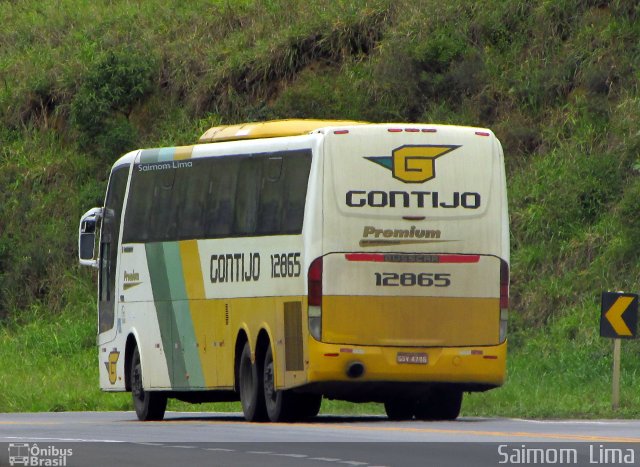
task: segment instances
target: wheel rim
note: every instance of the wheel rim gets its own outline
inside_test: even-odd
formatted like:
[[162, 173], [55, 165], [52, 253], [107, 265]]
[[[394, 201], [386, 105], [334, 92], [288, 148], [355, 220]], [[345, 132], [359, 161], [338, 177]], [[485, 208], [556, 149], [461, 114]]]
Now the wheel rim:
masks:
[[269, 358], [265, 364], [264, 373], [264, 386], [265, 400], [271, 404], [275, 404], [276, 400], [276, 394], [274, 382], [273, 363], [272, 358]]
[[133, 395], [136, 399], [140, 401], [144, 401], [144, 392], [142, 384], [141, 371], [139, 362], [137, 363], [134, 368], [132, 380], [132, 391]]
[[241, 364], [240, 371], [240, 384], [241, 400], [246, 401], [251, 392], [253, 385], [252, 376], [253, 378], [250, 362], [243, 360]]

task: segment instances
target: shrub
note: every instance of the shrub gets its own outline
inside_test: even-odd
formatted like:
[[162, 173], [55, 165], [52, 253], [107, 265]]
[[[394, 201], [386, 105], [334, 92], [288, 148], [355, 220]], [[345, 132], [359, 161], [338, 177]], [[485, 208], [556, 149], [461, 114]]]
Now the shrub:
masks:
[[[640, 211], [638, 207], [640, 204], [640, 179], [636, 179], [633, 184], [628, 187], [619, 205], [619, 209], [620, 225], [622, 226], [623, 232], [628, 241], [629, 245], [633, 247], [634, 251], [638, 252], [638, 246], [640, 243]], [[636, 166], [640, 165], [640, 161]]]
[[124, 48], [120, 50], [108, 52], [92, 64], [87, 75], [81, 85], [71, 104], [71, 117], [73, 125], [80, 131], [82, 144], [98, 153], [105, 152], [120, 152], [133, 144], [136, 138], [136, 131], [127, 119], [135, 106], [153, 90], [153, 76], [157, 67], [153, 56], [143, 54]]

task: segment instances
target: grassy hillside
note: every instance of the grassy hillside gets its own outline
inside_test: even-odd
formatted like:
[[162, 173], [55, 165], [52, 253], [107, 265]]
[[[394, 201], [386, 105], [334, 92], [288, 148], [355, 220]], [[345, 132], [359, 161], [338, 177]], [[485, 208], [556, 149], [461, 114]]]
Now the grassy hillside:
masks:
[[[504, 144], [511, 206], [512, 268], [509, 382], [500, 390], [470, 397], [462, 410], [468, 414], [609, 416], [611, 343], [598, 337], [599, 295], [602, 290], [640, 290], [640, 67], [640, 7], [631, 0], [486, 1], [332, 0], [301, 2], [294, 0], [232, 0], [177, 2], [85, 1], [81, 0], [0, 2], [0, 188], [0, 411], [33, 409], [52, 410], [126, 407], [127, 399], [98, 393], [94, 341], [94, 275], [76, 265], [77, 220], [86, 209], [101, 203], [110, 164], [123, 152], [139, 147], [191, 144], [209, 125], [294, 117], [449, 123], [491, 127]], [[636, 414], [640, 404], [640, 344], [623, 343], [623, 397], [621, 415]]]

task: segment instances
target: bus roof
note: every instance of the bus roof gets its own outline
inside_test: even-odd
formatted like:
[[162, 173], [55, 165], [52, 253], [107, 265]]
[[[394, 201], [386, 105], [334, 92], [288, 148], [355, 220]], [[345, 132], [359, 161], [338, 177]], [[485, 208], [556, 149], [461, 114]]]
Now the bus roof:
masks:
[[267, 138], [289, 136], [304, 135], [321, 128], [348, 125], [358, 125], [365, 124], [368, 122], [344, 120], [289, 119], [258, 122], [219, 126], [213, 127], [206, 131], [200, 138], [198, 143], [208, 143], [249, 139]]

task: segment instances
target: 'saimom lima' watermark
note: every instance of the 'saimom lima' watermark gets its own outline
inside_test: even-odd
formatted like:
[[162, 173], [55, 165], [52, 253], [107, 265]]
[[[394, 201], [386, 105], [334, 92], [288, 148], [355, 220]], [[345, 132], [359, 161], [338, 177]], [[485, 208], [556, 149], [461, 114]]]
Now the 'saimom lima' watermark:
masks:
[[634, 448], [613, 447], [601, 444], [595, 445], [586, 443], [579, 448], [558, 446], [542, 446], [530, 447], [525, 444], [517, 445], [498, 444], [498, 464], [517, 465], [548, 464], [571, 465], [583, 465], [588, 458], [588, 464], [599, 465], [635, 465], [636, 453]]

